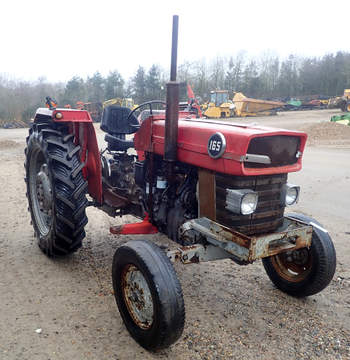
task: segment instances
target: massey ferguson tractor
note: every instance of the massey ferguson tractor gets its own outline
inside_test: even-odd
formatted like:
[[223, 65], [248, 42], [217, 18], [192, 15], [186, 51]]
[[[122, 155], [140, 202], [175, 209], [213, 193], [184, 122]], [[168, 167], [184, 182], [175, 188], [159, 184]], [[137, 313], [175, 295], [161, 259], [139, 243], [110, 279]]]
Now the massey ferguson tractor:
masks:
[[288, 173], [301, 170], [307, 134], [300, 132], [196, 118], [194, 114], [179, 110], [179, 84], [176, 79], [178, 17], [174, 16], [173, 22], [171, 74], [167, 89], [166, 103], [159, 101], [150, 101], [133, 110], [115, 105], [104, 108], [100, 127], [105, 133], [105, 148], [100, 152], [91, 117], [87, 111], [59, 108], [48, 101], [50, 108], [38, 108], [27, 139], [25, 170], [28, 202], [32, 221], [39, 247], [49, 257], [69, 255], [79, 249], [85, 236], [84, 228], [88, 221], [85, 210], [87, 206], [95, 206], [113, 217], [130, 214], [140, 219], [135, 223], [110, 227], [110, 232], [120, 235], [162, 233], [178, 244], [175, 250], [164, 250], [147, 240], [132, 240], [119, 247], [113, 255], [112, 278], [116, 302], [121, 316], [132, 337], [143, 347], [152, 351], [170, 346], [181, 336], [184, 327], [185, 313], [182, 289], [173, 267], [172, 262], [190, 264], [221, 259], [231, 259], [234, 264], [245, 265], [261, 259], [266, 273], [277, 288], [295, 297], [304, 297], [316, 294], [325, 288], [333, 278], [336, 265], [336, 253], [328, 232], [315, 220], [304, 215], [293, 213], [285, 214], [285, 208], [298, 202], [300, 187], [288, 183]]

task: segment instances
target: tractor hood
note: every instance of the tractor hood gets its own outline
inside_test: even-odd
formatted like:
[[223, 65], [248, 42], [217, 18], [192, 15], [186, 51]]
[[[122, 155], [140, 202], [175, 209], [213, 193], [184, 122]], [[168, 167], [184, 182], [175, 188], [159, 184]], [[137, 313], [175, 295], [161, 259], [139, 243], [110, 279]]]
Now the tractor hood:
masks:
[[[202, 119], [180, 119], [178, 125], [178, 146], [177, 157], [178, 161], [222, 173], [236, 175], [263, 175], [294, 172], [301, 169], [301, 161], [307, 137], [305, 133], [301, 132], [279, 129], [247, 124], [247, 125]], [[164, 147], [165, 121], [160, 114], [146, 119], [142, 124], [134, 139], [135, 147], [141, 159], [145, 151], [163, 155]]]

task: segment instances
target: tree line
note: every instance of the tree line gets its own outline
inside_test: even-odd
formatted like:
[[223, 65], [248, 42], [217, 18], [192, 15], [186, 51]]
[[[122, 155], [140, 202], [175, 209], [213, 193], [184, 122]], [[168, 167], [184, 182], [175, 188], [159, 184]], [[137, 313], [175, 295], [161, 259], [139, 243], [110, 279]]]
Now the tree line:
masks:
[[[191, 62], [186, 61], [178, 67], [178, 81], [190, 83], [195, 94], [205, 101], [209, 99], [211, 90], [224, 89], [234, 92], [243, 92], [246, 96], [258, 98], [283, 100], [317, 94], [329, 97], [343, 94], [344, 88], [350, 88], [350, 52], [338, 52], [334, 54], [327, 54], [322, 57], [303, 57], [292, 55], [282, 60], [276, 55], [267, 53], [257, 58], [249, 58], [245, 52], [240, 52], [234, 56], [226, 57], [217, 57], [209, 61], [203, 59]], [[121, 98], [130, 97], [138, 104], [148, 100], [158, 99], [165, 100], [165, 85], [168, 80], [168, 70], [162, 68], [154, 63], [148, 70], [140, 65], [132, 78], [125, 80], [117, 70], [112, 71], [105, 77], [98, 72], [84, 79], [76, 75], [66, 83], [49, 83], [43, 77], [34, 82], [10, 79], [4, 75], [0, 75], [0, 119], [9, 121], [16, 120], [29, 121], [38, 107], [43, 106], [45, 97], [50, 96], [58, 101], [59, 106], [70, 105], [74, 108], [78, 101], [89, 102], [98, 102], [117, 97]], [[187, 96], [182, 92], [182, 101]]]

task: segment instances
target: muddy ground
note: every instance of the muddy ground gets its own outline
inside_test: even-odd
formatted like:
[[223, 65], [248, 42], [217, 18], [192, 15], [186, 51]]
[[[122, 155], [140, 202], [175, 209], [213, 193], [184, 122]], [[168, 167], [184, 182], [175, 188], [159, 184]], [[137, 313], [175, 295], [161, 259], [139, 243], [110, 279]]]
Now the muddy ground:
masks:
[[[334, 241], [337, 252], [337, 272], [329, 287], [319, 294], [305, 299], [294, 299], [277, 290], [267, 278], [260, 261], [243, 268], [227, 260], [176, 267], [183, 289], [187, 313], [186, 324], [182, 338], [170, 348], [155, 354], [147, 352], [132, 340], [123, 324], [116, 307], [111, 284], [111, 265], [114, 249], [133, 237], [116, 237], [109, 234], [109, 226], [130, 219], [114, 220], [96, 209], [88, 208], [89, 222], [83, 248], [73, 255], [62, 259], [50, 260], [41, 253], [33, 236], [25, 195], [23, 153], [27, 129], [0, 130], [0, 359], [42, 360], [57, 359], [228, 359], [350, 359], [350, 227], [349, 219], [350, 185], [350, 129], [342, 125], [328, 124], [329, 119], [337, 110], [280, 113], [277, 117], [234, 120], [245, 123], [254, 122], [294, 129], [310, 130], [310, 144], [305, 153], [303, 171], [290, 175], [290, 182], [300, 185], [302, 190], [300, 202], [294, 209], [315, 217], [328, 229]], [[171, 244], [164, 236], [156, 235], [152, 237], [157, 243]]]

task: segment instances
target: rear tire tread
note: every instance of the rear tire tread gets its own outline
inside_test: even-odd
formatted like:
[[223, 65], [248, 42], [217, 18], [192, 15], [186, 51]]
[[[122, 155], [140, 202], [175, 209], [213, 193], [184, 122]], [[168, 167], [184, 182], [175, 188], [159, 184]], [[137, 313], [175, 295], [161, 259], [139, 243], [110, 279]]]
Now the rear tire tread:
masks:
[[82, 170], [85, 164], [81, 163], [79, 154], [80, 146], [75, 145], [73, 141], [75, 135], [67, 133], [69, 128], [61, 124], [47, 123], [42, 124], [33, 124], [27, 137], [26, 160], [25, 164], [26, 172], [27, 193], [30, 194], [29, 177], [29, 172], [30, 160], [33, 150], [42, 152], [49, 169], [53, 196], [52, 223], [48, 234], [40, 234], [32, 209], [31, 198], [32, 197], [28, 196], [29, 205], [31, 216], [39, 246], [45, 254], [49, 256], [64, 255], [74, 252], [81, 246], [82, 240], [85, 236], [85, 232], [84, 228], [88, 221], [86, 216], [85, 209], [88, 203], [85, 195], [88, 187], [87, 181], [83, 177]]

